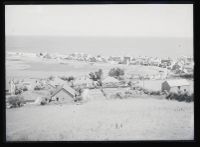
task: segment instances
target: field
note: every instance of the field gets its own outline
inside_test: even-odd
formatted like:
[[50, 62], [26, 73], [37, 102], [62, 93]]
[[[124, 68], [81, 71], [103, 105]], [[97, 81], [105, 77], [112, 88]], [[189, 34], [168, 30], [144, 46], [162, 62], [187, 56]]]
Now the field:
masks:
[[81, 105], [74, 104], [58, 105], [49, 105], [41, 106], [27, 105], [23, 107], [14, 109], [6, 109], [6, 135], [7, 141], [41, 141], [84, 140], [191, 140], [194, 138], [193, 133], [194, 124], [193, 119], [194, 119], [193, 112], [193, 103], [189, 103], [150, 98], [146, 99], [136, 98], [131, 99], [117, 100], [108, 99], [110, 100], [91, 100]]

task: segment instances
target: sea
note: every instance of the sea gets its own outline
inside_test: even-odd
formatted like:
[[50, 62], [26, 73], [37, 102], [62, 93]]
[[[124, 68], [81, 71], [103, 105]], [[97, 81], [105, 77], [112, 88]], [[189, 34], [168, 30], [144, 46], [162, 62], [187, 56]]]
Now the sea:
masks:
[[172, 58], [183, 55], [188, 56], [193, 56], [193, 38], [161, 37], [106, 37], [76, 36], [6, 36], [5, 38], [6, 52], [18, 52], [37, 53], [44, 52], [65, 54], [69, 54], [77, 52], [78, 53], [84, 53], [93, 55], [112, 56], [127, 56], [125, 55], [134, 56], [141, 56], [164, 57], [170, 57]]

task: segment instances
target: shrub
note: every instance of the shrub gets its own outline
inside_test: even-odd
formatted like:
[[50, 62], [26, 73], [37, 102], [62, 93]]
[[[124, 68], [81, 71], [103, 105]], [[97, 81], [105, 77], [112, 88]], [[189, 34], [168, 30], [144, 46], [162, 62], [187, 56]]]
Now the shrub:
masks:
[[42, 105], [46, 105], [48, 103], [49, 99], [45, 97], [42, 97], [42, 101], [39, 103]]
[[116, 98], [120, 98], [120, 99], [124, 98], [124, 96], [121, 92], [117, 92], [115, 95]]
[[82, 101], [83, 99], [83, 97], [81, 96], [76, 96], [74, 100], [76, 102]]
[[28, 89], [25, 85], [23, 88], [23, 91], [27, 91]]
[[99, 69], [99, 70], [93, 73], [94, 72], [89, 73], [89, 78], [93, 80], [94, 81], [101, 81], [102, 77], [103, 77], [103, 73], [102, 69]]
[[21, 94], [23, 90], [18, 88], [15, 89], [15, 94], [17, 95]]
[[170, 92], [172, 93], [169, 93], [166, 97], [166, 99], [174, 100], [181, 101], [179, 102], [183, 101], [188, 102], [192, 102], [193, 100], [193, 94], [190, 95], [186, 93], [179, 93], [181, 94]]
[[150, 95], [161, 95], [161, 92], [159, 91], [152, 91], [151, 90]]
[[22, 96], [16, 95], [17, 96], [12, 96], [8, 97], [8, 104], [11, 105], [12, 108], [21, 107], [24, 103], [24, 98]]
[[52, 80], [56, 77], [53, 76], [50, 76], [49, 75], [48, 80]]
[[34, 90], [41, 90], [42, 88], [38, 85], [37, 84], [34, 88]]
[[109, 76], [113, 77], [117, 77], [117, 78], [124, 75], [125, 74], [123, 69], [117, 68], [112, 68], [111, 70], [110, 68], [109, 74], [108, 72]]

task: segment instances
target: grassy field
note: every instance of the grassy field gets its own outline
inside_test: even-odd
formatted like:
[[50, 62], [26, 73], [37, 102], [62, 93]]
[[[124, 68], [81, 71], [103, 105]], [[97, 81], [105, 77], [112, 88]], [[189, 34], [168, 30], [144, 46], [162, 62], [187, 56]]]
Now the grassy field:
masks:
[[41, 106], [27, 105], [21, 108], [9, 109], [6, 110], [6, 135], [7, 141], [51, 141], [74, 140], [192, 140], [194, 136], [193, 135], [194, 128], [193, 121], [194, 118], [193, 113], [193, 103], [189, 103], [150, 98], [147, 99], [133, 98], [131, 99], [117, 100], [104, 100], [106, 99], [91, 100], [81, 105], [74, 104], [56, 105], [49, 105]]

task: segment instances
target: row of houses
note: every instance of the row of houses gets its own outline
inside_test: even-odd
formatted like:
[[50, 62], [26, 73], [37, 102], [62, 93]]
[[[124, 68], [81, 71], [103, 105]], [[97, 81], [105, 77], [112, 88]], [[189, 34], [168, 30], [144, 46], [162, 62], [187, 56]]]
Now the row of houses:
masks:
[[98, 62], [114, 64], [118, 64], [135, 65], [154, 66], [156, 66], [166, 68], [175, 72], [176, 73], [181, 73], [179, 72], [186, 73], [193, 73], [194, 63], [193, 59], [192, 57], [182, 56], [175, 59], [167, 58], [150, 57], [146, 56], [140, 56], [136, 57], [128, 56], [111, 56], [107, 57], [99, 55], [95, 56], [89, 55], [91, 54], [78, 53], [74, 53], [66, 55], [62, 54], [54, 53], [55, 54], [45, 53], [40, 53], [36, 54], [32, 53], [15, 53], [9, 52], [10, 55], [15, 56], [21, 56], [34, 57], [36, 56], [41, 57], [45, 59], [56, 59], [58, 62], [63, 63], [67, 60], [76, 60], [80, 61], [93, 62], [93, 63]]
[[[33, 101], [43, 98], [44, 98], [50, 102], [51, 101], [67, 103], [69, 102], [73, 102], [75, 99], [79, 94], [79, 92], [74, 89], [66, 82], [58, 78], [56, 78], [52, 81], [48, 81], [47, 80], [46, 85], [49, 86], [49, 89], [45, 91], [41, 91], [42, 94], [39, 94], [29, 90], [22, 93], [22, 94], [27, 100], [31, 100], [30, 97], [33, 97]], [[190, 85], [188, 81], [184, 79], [176, 79], [174, 80], [168, 80], [164, 81], [161, 85], [161, 91], [166, 92], [164, 91], [171, 92], [177, 92], [177, 93], [181, 91], [184, 92], [189, 92], [190, 90]], [[104, 86], [110, 86], [108, 85], [116, 84], [120, 84], [120, 81], [112, 77], [107, 77], [103, 80]], [[8, 83], [10, 83], [10, 91], [11, 93], [14, 89], [15, 88], [13, 80], [12, 80]], [[85, 84], [85, 81], [83, 79], [83, 83], [79, 82], [79, 86], [81, 84]], [[92, 85], [92, 82], [90, 81], [86, 82], [86, 83], [91, 82]], [[51, 91], [53, 93], [50, 93], [50, 89]]]

